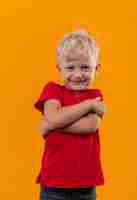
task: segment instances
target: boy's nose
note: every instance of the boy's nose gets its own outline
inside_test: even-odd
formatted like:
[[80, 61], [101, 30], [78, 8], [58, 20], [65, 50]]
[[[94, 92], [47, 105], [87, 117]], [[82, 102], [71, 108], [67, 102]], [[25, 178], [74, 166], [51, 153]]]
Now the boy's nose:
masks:
[[75, 71], [74, 78], [79, 81], [83, 79], [83, 74], [82, 73], [77, 71], [76, 73]]

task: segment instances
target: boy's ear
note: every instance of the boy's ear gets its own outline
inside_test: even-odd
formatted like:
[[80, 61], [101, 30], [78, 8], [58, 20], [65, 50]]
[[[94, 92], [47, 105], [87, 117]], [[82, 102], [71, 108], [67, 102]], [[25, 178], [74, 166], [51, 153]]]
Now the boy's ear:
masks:
[[60, 69], [60, 68], [58, 64], [57, 63], [56, 67], [59, 71]]
[[99, 64], [97, 64], [96, 68], [96, 72], [101, 66], [100, 62]]

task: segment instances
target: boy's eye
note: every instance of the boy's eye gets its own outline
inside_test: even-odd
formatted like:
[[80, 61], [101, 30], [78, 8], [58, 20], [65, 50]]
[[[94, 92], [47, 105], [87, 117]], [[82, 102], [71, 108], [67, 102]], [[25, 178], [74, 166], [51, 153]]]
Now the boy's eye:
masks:
[[80, 69], [86, 70], [90, 70], [90, 67], [85, 65], [84, 65], [80, 67], [82, 68]]
[[[80, 65], [80, 70], [89, 71], [91, 71], [91, 67], [90, 67], [86, 65], [82, 65], [81, 67]], [[67, 66], [65, 69], [69, 71], [75, 70], [73, 69], [76, 67], [73, 66]]]
[[90, 67], [83, 65], [85, 66], [81, 66], [81, 68], [85, 68], [86, 69]]
[[75, 68], [72, 66], [70, 66], [65, 69], [69, 70], [73, 70]]

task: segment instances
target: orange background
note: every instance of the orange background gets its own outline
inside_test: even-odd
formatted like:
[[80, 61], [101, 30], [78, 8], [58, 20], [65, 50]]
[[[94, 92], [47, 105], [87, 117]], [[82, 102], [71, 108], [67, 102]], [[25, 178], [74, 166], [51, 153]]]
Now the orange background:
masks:
[[55, 50], [58, 40], [65, 34], [78, 28], [87, 28], [90, 34], [95, 36], [101, 48], [101, 68], [95, 81], [93, 87], [101, 88], [104, 94], [105, 103], [107, 104], [107, 112], [101, 125], [101, 129], [100, 133], [102, 149], [102, 162], [106, 180], [106, 184], [97, 188], [98, 200], [126, 200], [137, 199], [137, 153], [136, 142], [137, 140], [135, 114], [136, 100], [137, 95], [134, 88], [135, 84], [137, 69], [136, 53], [137, 39], [137, 4], [135, 0], [126, 1], [122, 0], [108, 1], [110, 0], [98, 1], [75, 1], [71, 0], [67, 1], [60, 0], [56, 1], [47, 1], [25, 0], [20, 1], [12, 0], [6, 0], [0, 2], [0, 86], [1, 96], [0, 100], [1, 122], [1, 139], [0, 150], [1, 154], [0, 177], [0, 198], [5, 200], [12, 199], [28, 200], [38, 199], [39, 193], [39, 185], [35, 185], [35, 179], [39, 170], [42, 151], [43, 149], [43, 141], [38, 131], [38, 124], [41, 114], [34, 109], [33, 104], [39, 95], [42, 87], [49, 80], [59, 81], [57, 72], [55, 68]]

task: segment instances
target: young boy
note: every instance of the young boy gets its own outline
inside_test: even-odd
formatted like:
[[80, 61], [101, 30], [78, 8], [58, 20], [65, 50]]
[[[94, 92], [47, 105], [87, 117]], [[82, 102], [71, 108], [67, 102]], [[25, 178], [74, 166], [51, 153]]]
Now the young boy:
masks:
[[86, 31], [76, 31], [65, 36], [62, 41], [60, 41], [57, 51], [57, 68], [63, 80], [64, 84], [60, 85], [52, 81], [48, 82], [44, 87], [40, 96], [33, 106], [42, 113], [43, 117], [41, 120], [40, 130], [45, 140], [45, 147], [41, 162], [41, 169], [36, 183], [40, 183], [40, 200], [68, 200], [66, 199], [75, 200], [96, 200], [96, 186], [104, 183], [104, 178], [101, 165], [100, 156], [99, 126], [105, 110], [103, 99], [100, 89], [87, 89], [91, 82], [95, 79], [96, 71], [99, 66], [99, 50], [94, 39], [90, 37]]

